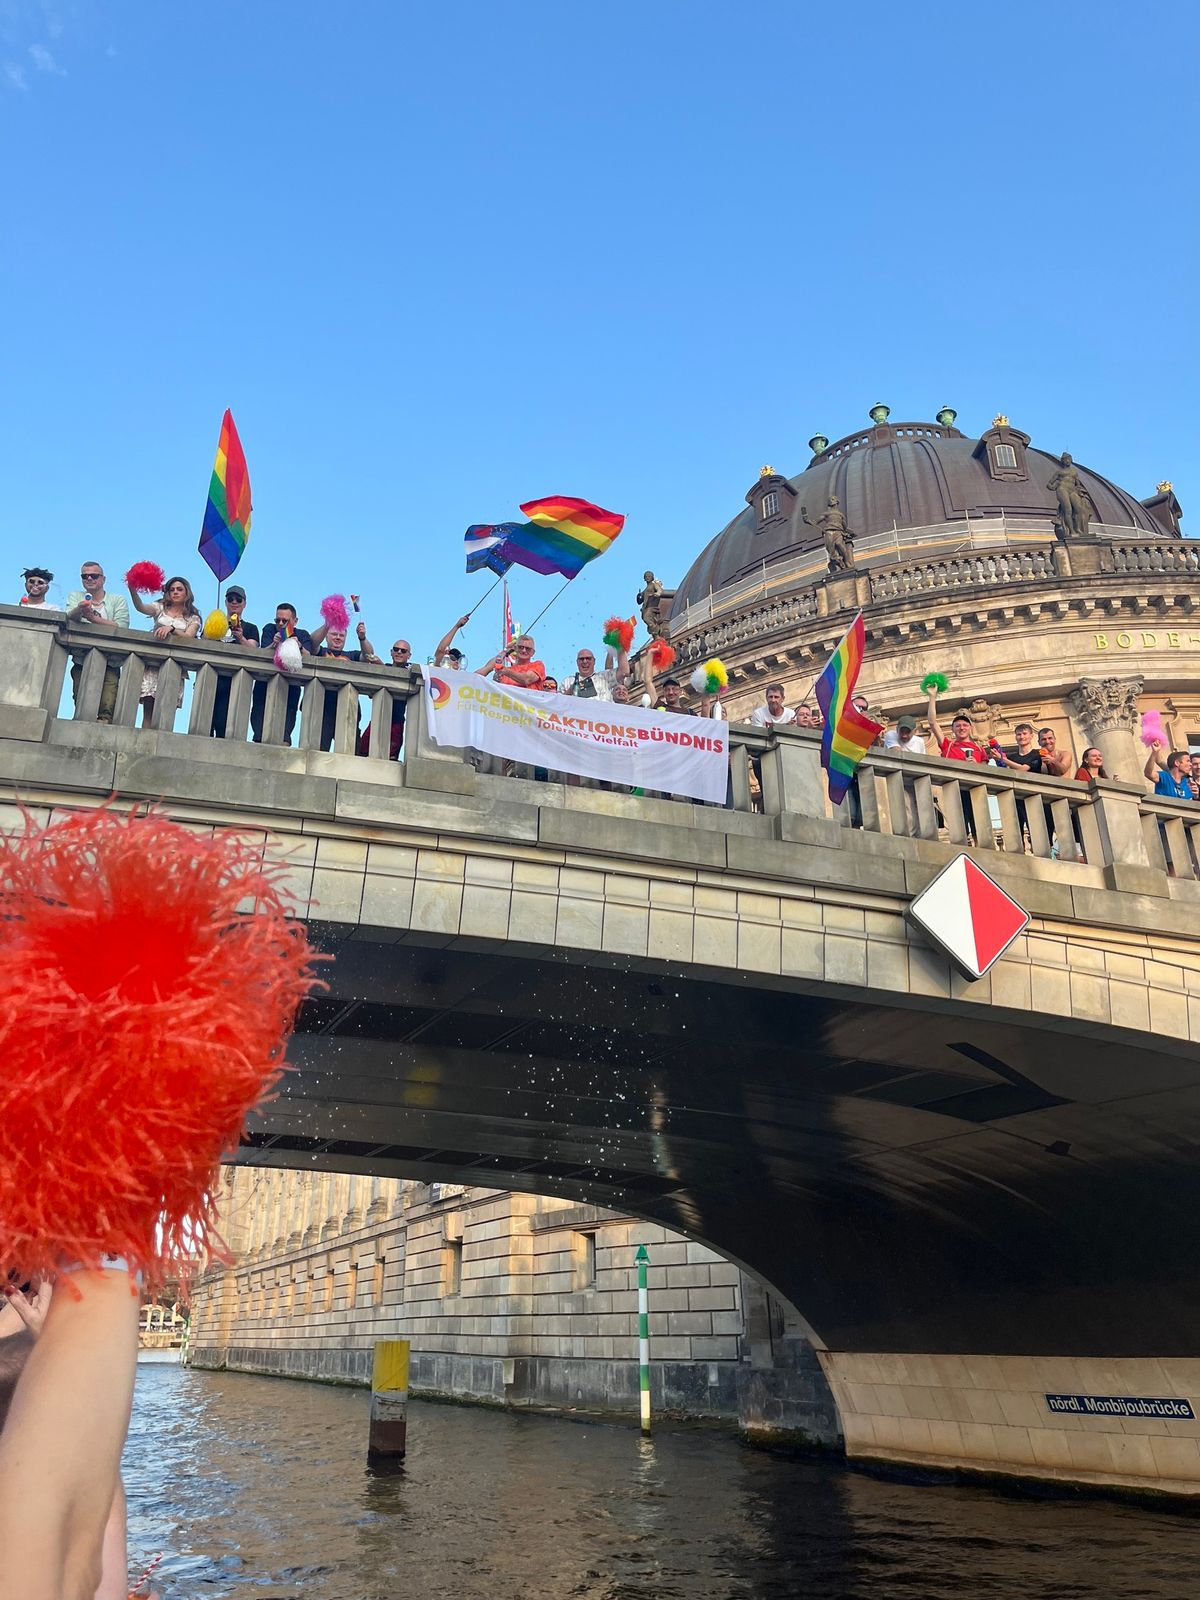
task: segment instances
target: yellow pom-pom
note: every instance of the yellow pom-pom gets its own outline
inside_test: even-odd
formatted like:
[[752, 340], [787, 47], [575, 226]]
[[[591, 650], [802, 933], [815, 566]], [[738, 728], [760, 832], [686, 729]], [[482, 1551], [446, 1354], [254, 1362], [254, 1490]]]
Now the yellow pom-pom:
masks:
[[205, 619], [202, 631], [205, 638], [216, 640], [224, 640], [229, 630], [228, 615], [222, 610], [212, 610]]
[[711, 686], [709, 692], [715, 692], [715, 688], [725, 688], [728, 683], [728, 672], [723, 662], [718, 658], [712, 658], [704, 664], [705, 675]]

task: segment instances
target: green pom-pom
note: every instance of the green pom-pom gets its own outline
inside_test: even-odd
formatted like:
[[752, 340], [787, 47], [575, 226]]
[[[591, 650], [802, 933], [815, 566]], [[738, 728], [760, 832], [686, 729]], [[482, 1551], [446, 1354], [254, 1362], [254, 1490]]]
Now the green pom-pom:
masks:
[[936, 672], [931, 672], [924, 677], [921, 682], [921, 692], [927, 694], [936, 690], [939, 694], [945, 692], [948, 688], [948, 680], [943, 674]]

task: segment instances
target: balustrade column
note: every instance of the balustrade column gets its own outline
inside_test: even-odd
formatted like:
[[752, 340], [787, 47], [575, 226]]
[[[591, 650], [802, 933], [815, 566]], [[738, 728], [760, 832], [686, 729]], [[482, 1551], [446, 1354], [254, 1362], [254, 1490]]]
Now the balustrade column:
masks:
[[1081, 679], [1068, 696], [1068, 702], [1088, 744], [1100, 748], [1109, 777], [1127, 784], [1138, 783], [1145, 760], [1145, 753], [1135, 736], [1138, 714], [1138, 704], [1144, 681], [1140, 675], [1126, 678]]

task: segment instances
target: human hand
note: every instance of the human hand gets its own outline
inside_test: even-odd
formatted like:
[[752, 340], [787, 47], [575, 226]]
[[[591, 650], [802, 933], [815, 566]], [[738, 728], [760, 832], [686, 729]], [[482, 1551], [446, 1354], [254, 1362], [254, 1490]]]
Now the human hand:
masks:
[[164, 640], [170, 637], [173, 631], [169, 625], [159, 624], [153, 631], [153, 637], [157, 639]]
[[365, 622], [359, 621], [356, 627], [356, 636], [361, 641], [366, 640], [366, 631]]
[[466, 626], [470, 618], [470, 612], [459, 618], [455, 626], [456, 631]]
[[42, 1278], [38, 1283], [32, 1294], [28, 1297], [15, 1285], [5, 1285], [4, 1294], [25, 1325], [35, 1338], [39, 1335], [49, 1309], [53, 1291], [53, 1282], [48, 1278]]

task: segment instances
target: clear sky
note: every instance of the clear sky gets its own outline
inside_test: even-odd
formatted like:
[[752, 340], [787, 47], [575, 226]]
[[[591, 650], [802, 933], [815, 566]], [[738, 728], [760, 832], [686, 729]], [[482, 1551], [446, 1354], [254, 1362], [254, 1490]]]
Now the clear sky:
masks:
[[[897, 420], [928, 419], [948, 403], [971, 434], [1002, 409], [1043, 448], [1070, 451], [1142, 497], [1167, 476], [1197, 522], [1195, 98], [1198, 8], [1185, 3], [858, 7], [692, 0], [417, 5], [391, 0], [315, 5], [302, 1], [0, 0], [0, 143], [5, 201], [2, 242], [3, 589], [15, 601], [22, 565], [47, 564], [74, 584], [81, 557], [102, 559], [112, 577], [141, 557], [193, 577], [204, 609], [216, 589], [195, 551], [221, 415], [232, 406], [253, 476], [254, 528], [240, 571], [257, 621], [288, 597], [311, 624], [323, 593], [358, 590], [377, 647], [408, 634], [419, 660], [490, 580], [462, 573], [461, 535], [467, 523], [515, 517], [520, 499], [579, 494], [629, 517], [614, 551], [586, 570], [538, 629], [541, 654], [562, 673], [612, 609], [630, 613], [644, 567], [671, 585], [736, 510], [762, 464], [801, 471], [810, 434], [851, 432], [881, 400]], [[527, 624], [559, 581], [516, 571], [513, 610]], [[467, 630], [473, 664], [498, 641], [498, 594]]]

